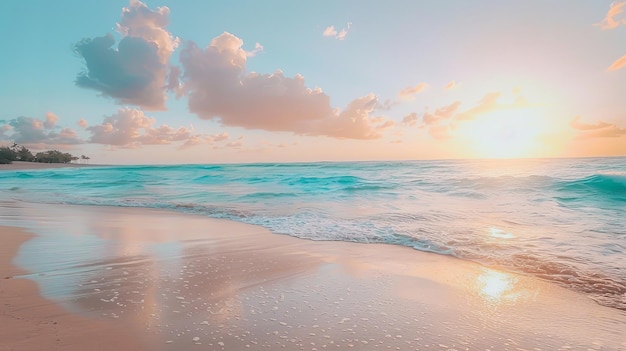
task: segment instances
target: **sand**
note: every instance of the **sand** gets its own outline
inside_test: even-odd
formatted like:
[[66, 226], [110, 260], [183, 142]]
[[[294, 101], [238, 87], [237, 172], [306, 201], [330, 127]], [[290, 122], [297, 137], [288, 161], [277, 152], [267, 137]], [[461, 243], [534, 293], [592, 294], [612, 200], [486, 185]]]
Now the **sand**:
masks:
[[15, 161], [10, 164], [0, 164], [0, 171], [5, 170], [35, 170], [44, 169], [67, 168], [93, 167], [98, 167], [103, 165], [84, 164], [70, 163], [47, 163], [29, 162]]
[[32, 273], [24, 275], [9, 265], [19, 243], [27, 238], [23, 232], [9, 227], [0, 227], [2, 275], [18, 277], [2, 280], [2, 326], [0, 333], [0, 350], [51, 349], [42, 345], [54, 345], [59, 349], [100, 349], [195, 350], [488, 350], [626, 350], [623, 332], [626, 312], [601, 306], [584, 296], [531, 277], [490, 269], [473, 263], [398, 246], [336, 242], [314, 242], [271, 233], [260, 227], [193, 215], [147, 209], [9, 203], [0, 223], [23, 227], [36, 234], [21, 247], [14, 261]]
[[0, 299], [0, 350], [132, 350], [139, 350], [144, 349], [144, 345], [124, 330], [121, 326], [110, 321], [87, 318], [72, 314], [52, 301], [42, 298], [36, 283], [32, 280], [16, 278], [27, 272], [12, 265], [12, 259], [19, 246], [25, 241], [31, 239], [33, 235], [26, 233], [18, 228], [0, 227], [2, 244], [0, 248]]

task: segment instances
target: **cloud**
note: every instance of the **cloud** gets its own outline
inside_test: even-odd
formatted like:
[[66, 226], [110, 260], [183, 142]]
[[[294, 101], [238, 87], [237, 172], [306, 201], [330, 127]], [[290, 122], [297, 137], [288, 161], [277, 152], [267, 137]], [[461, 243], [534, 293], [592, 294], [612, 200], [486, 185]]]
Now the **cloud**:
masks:
[[613, 63], [610, 67], [608, 67], [607, 71], [613, 71], [626, 67], [626, 55], [624, 55]]
[[334, 26], [332, 25], [331, 25], [324, 30], [323, 35], [325, 37], [334, 37], [337, 35], [337, 31], [336, 31]]
[[344, 40], [346, 37], [353, 23], [349, 22], [348, 21], [347, 26], [347, 27], [342, 29], [338, 32], [333, 25], [330, 26], [325, 29], [322, 34], [325, 37], [333, 37], [338, 40]]
[[83, 143], [74, 130], [67, 128], [60, 129], [56, 125], [58, 118], [55, 114], [48, 112], [43, 120], [29, 117], [21, 116], [6, 122], [7, 124], [0, 128], [0, 135], [5, 137], [16, 143], [25, 145], [34, 148], [43, 148], [47, 146], [54, 146], [71, 145]]
[[147, 116], [141, 110], [127, 107], [119, 109], [117, 113], [109, 116], [105, 116], [101, 124], [87, 127], [86, 130], [90, 132], [91, 136], [88, 141], [93, 143], [125, 148], [138, 148], [144, 145], [157, 145], [170, 144], [176, 142], [180, 142], [186, 146], [190, 146], [212, 142], [213, 139], [208, 135], [194, 134], [191, 128], [184, 127], [174, 128], [164, 124], [160, 126], [154, 127], [155, 119]]
[[616, 125], [607, 123], [601, 121], [595, 124], [588, 124], [581, 122], [581, 116], [576, 116], [570, 123], [571, 127], [579, 131], [577, 138], [583, 139], [596, 138], [612, 138], [621, 136], [626, 135], [626, 128], [620, 128]]
[[255, 47], [253, 50], [249, 51], [246, 52], [246, 56], [249, 57], [253, 57], [257, 54], [261, 52], [263, 52], [264, 48], [259, 42], [255, 43]]
[[77, 123], [78, 126], [84, 129], [85, 128], [88, 126], [88, 122], [84, 119], [80, 119]]
[[167, 91], [174, 92], [177, 98], [181, 97], [183, 95], [182, 86], [180, 82], [180, 78], [182, 73], [180, 68], [176, 66], [170, 66], [170, 70], [167, 79], [167, 84], [165, 88]]
[[341, 139], [374, 139], [382, 137], [381, 130], [394, 126], [388, 122], [391, 122], [383, 117], [371, 117], [378, 103], [377, 97], [373, 94], [369, 94], [365, 96], [354, 100], [340, 113], [322, 120], [317, 124], [313, 125], [310, 131], [303, 133], [309, 135], [324, 135]]
[[[461, 101], [456, 101], [448, 105], [438, 108], [433, 113], [427, 109], [421, 116], [421, 121], [420, 128], [426, 128], [431, 136], [436, 139], [446, 139], [452, 137], [454, 131], [459, 124], [469, 120], [473, 120], [484, 114], [502, 110], [524, 108], [532, 106], [523, 96], [518, 94], [512, 102], [508, 103], [503, 103], [499, 102], [501, 95], [500, 91], [486, 94], [475, 106], [460, 112]], [[402, 123], [411, 127], [419, 123], [419, 115], [414, 112], [404, 117]]]
[[118, 32], [124, 36], [115, 49], [115, 38], [110, 34], [100, 37], [83, 39], [74, 46], [76, 53], [83, 58], [86, 65], [86, 71], [79, 74], [75, 81], [78, 86], [99, 91], [103, 95], [115, 99], [118, 103], [137, 105], [149, 110], [164, 110], [166, 98], [165, 91], [172, 84], [166, 84], [168, 64], [171, 54], [178, 45], [179, 39], [172, 36], [166, 29], [169, 22], [169, 9], [165, 7], [159, 7], [155, 10], [150, 9], [143, 2], [136, 0], [131, 0], [129, 7], [123, 8], [121, 19], [117, 26]]
[[419, 117], [417, 113], [414, 112], [410, 114], [405, 116], [402, 121], [403, 123], [407, 125], [412, 126], [416, 125], [419, 119]]
[[414, 99], [414, 95], [418, 94], [424, 90], [428, 87], [428, 83], [423, 82], [416, 85], [417, 86], [407, 87], [401, 90], [398, 94], [398, 95], [400, 99], [409, 100]]
[[453, 80], [451, 81], [445, 85], [444, 89], [447, 90], [451, 90], [457, 87], [459, 85]]
[[[8, 137], [8, 131], [9, 133], [12, 129], [12, 127], [10, 125], [6, 124], [4, 125], [0, 125], [0, 140], [6, 138], [4, 137]], [[7, 123], [4, 121], [0, 121], [2, 123]]]
[[45, 120], [43, 123], [44, 127], [47, 129], [51, 129], [55, 127], [56, 123], [58, 120], [58, 116], [51, 112], [47, 112], [49, 113], [46, 113]]
[[602, 30], [614, 29], [620, 25], [626, 25], [626, 19], [614, 19], [619, 15], [624, 12], [623, 8], [626, 4], [626, 0], [625, 2], [615, 2], [611, 3], [610, 8], [605, 17], [601, 22], [596, 25], [601, 27]]
[[518, 95], [512, 103], [499, 103], [498, 101], [501, 96], [501, 92], [493, 92], [485, 95], [478, 103], [478, 105], [456, 115], [455, 119], [459, 121], [466, 120], [472, 120], [480, 115], [500, 110], [530, 107], [531, 106], [528, 102], [522, 95]]
[[304, 77], [298, 74], [292, 78], [286, 76], [279, 70], [272, 74], [246, 73], [247, 56], [242, 47], [244, 42], [239, 38], [226, 32], [212, 40], [208, 47], [201, 49], [192, 41], [187, 42], [180, 54], [180, 60], [184, 69], [183, 79], [183, 90], [188, 96], [189, 110], [203, 119], [218, 119], [223, 125], [272, 131], [286, 131], [304, 135], [322, 135], [340, 138], [366, 139], [379, 136], [376, 123], [370, 115], [378, 104], [377, 97], [370, 95], [352, 101], [342, 113], [330, 107], [330, 98], [319, 88], [311, 89], [306, 86]]
[[433, 126], [431, 125], [437, 124], [441, 121], [451, 119], [461, 105], [461, 101], [456, 101], [451, 104], [437, 109], [433, 113], [425, 112], [422, 117], [423, 124], [429, 126]]

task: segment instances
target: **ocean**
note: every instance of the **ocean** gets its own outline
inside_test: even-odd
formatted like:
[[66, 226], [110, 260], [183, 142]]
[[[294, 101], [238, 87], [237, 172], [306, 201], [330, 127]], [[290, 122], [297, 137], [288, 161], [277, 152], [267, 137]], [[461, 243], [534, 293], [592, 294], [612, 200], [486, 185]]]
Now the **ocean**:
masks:
[[[626, 310], [626, 157], [605, 158], [491, 160], [457, 160], [385, 162], [344, 162], [118, 166], [4, 171], [0, 172], [0, 201], [45, 204], [61, 204], [156, 208], [228, 219], [263, 226], [275, 233], [309, 239], [399, 245], [476, 262], [486, 266], [538, 277], [586, 294], [603, 305]], [[9, 224], [9, 218], [0, 214], [0, 221]]]

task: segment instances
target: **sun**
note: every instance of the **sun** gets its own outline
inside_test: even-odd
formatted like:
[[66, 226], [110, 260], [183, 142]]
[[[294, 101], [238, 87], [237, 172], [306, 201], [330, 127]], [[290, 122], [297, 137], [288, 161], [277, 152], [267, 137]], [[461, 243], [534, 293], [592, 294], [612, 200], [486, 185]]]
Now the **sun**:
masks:
[[541, 115], [532, 109], [528, 108], [520, 110], [495, 111], [481, 116], [472, 121], [468, 121], [459, 132], [466, 138], [475, 157], [484, 158], [508, 158], [531, 157], [537, 156], [541, 145], [539, 140], [542, 130]]

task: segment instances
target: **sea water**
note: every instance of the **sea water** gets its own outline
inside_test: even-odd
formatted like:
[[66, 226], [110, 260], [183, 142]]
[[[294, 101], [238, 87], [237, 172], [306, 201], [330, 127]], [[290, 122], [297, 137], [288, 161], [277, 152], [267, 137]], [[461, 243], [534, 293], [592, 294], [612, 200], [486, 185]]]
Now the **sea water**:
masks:
[[605, 158], [495, 160], [451, 160], [429, 161], [281, 163], [197, 165], [121, 166], [4, 171], [0, 173], [0, 201], [157, 208], [229, 219], [263, 226], [276, 233], [314, 240], [330, 240], [393, 244], [477, 262], [484, 265], [535, 276], [587, 294], [603, 305], [626, 310], [626, 157]]

